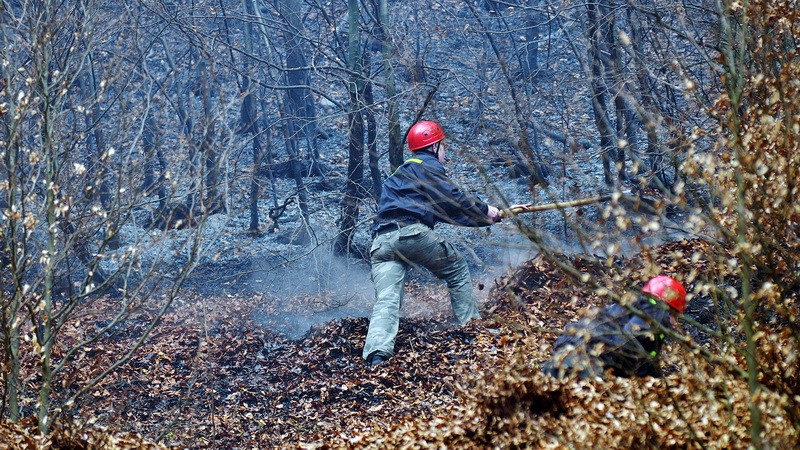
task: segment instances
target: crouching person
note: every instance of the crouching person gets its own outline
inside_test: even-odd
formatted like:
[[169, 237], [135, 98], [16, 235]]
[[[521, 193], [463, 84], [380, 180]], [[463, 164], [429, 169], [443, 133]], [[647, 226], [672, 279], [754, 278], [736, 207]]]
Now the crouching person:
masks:
[[648, 281], [642, 290], [642, 295], [631, 306], [647, 317], [642, 317], [624, 306], [613, 304], [605, 307], [592, 318], [584, 318], [567, 326], [564, 333], [557, 339], [554, 345], [552, 358], [544, 364], [543, 371], [552, 376], [560, 378], [575, 376], [582, 378], [601, 376], [610, 368], [614, 375], [627, 377], [638, 376], [661, 376], [658, 358], [665, 336], [662, 329], [671, 329], [675, 322], [675, 316], [684, 313], [686, 306], [686, 291], [679, 282], [669, 276], [661, 275]]

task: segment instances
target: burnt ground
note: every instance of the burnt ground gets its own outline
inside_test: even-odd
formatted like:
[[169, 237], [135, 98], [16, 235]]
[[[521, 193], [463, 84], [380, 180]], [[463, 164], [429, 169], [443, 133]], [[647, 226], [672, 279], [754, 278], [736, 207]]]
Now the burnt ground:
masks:
[[[402, 319], [395, 357], [378, 368], [367, 368], [360, 356], [368, 322], [366, 318], [344, 318], [317, 325], [303, 339], [291, 340], [264, 327], [258, 313], [270, 307], [266, 296], [208, 298], [193, 293], [182, 296], [131, 361], [106, 379], [63, 419], [44, 448], [150, 448], [161, 446], [184, 448], [545, 448], [726, 448], [747, 442], [746, 384], [718, 366], [695, 361], [683, 347], [673, 343], [665, 350], [667, 375], [664, 379], [617, 379], [559, 382], [540, 373], [537, 367], [547, 356], [556, 331], [605, 299], [568, 278], [545, 258], [535, 258], [495, 282], [483, 307], [484, 318], [456, 328], [439, 317]], [[73, 390], [127, 349], [155, 311], [143, 311], [112, 339], [76, 356], [77, 367], [58, 378], [63, 391]], [[790, 447], [799, 443], [776, 397], [764, 394], [765, 418], [770, 443]], [[618, 273], [617, 264], [571, 258], [577, 269], [598, 279], [613, 280]], [[64, 334], [75, 341], [90, 332], [87, 325], [101, 321], [105, 310], [102, 302]], [[656, 260], [665, 265], [676, 250], [691, 252], [705, 245], [699, 241], [681, 241], [656, 249]], [[32, 438], [27, 424], [1, 426], [0, 433], [20, 448]], [[702, 316], [703, 300], [693, 301], [688, 315]], [[618, 262], [620, 267], [640, 264], [633, 260]], [[412, 292], [423, 286], [411, 282]]]

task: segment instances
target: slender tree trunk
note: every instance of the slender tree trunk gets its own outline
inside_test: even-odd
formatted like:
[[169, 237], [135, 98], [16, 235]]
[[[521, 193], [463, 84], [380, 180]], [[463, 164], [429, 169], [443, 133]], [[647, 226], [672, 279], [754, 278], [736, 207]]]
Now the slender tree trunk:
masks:
[[[388, 0], [379, 0], [379, 9], [378, 13], [380, 37], [387, 105], [387, 115], [389, 131], [389, 163], [392, 171], [403, 163], [403, 137], [401, 136], [397, 103], [397, 92], [394, 68], [392, 61], [393, 55], [393, 47], [389, 30]], [[373, 183], [380, 188], [382, 181], [379, 173], [372, 172]]]
[[631, 146], [635, 144], [635, 138], [628, 108], [624, 95], [625, 76], [622, 72], [622, 63], [616, 39], [616, 7], [613, 0], [602, 0], [601, 10], [602, 16], [607, 18], [603, 33], [605, 43], [609, 53], [608, 62], [605, 66], [609, 82], [613, 83], [613, 98], [617, 141], [616, 150], [616, 167], [618, 180], [627, 180], [626, 159], [626, 153], [630, 152]]
[[[366, 122], [368, 163], [372, 182], [372, 195], [375, 201], [379, 200], [381, 194], [382, 188], [381, 176], [378, 161], [379, 154], [377, 121], [373, 112], [374, 108], [374, 103], [373, 86], [368, 77], [364, 89], [364, 102], [367, 106], [365, 109]], [[367, 60], [369, 53], [365, 52], [365, 67], [369, 66]]]
[[505, 59], [496, 42], [492, 34], [483, 21], [472, 3], [466, 3], [466, 4], [475, 18], [480, 24], [489, 43], [497, 59], [500, 70], [503, 75], [510, 92], [511, 99], [514, 109], [514, 119], [517, 125], [516, 129], [518, 140], [517, 145], [517, 149], [529, 166], [531, 173], [531, 188], [535, 185], [547, 186], [547, 182], [542, 175], [544, 173], [540, 168], [540, 162], [535, 150], [531, 145], [528, 135], [529, 124], [528, 126], [527, 115], [523, 110], [517, 88], [514, 80], [507, 66]]
[[[300, 142], [304, 141], [303, 134], [306, 129], [305, 105], [307, 101], [306, 96], [311, 94], [307, 88], [310, 79], [300, 37], [303, 29], [299, 14], [302, 6], [298, 0], [279, 0], [278, 4], [282, 15], [288, 26], [284, 34], [286, 45], [286, 68], [284, 72], [284, 82], [287, 87], [283, 96], [282, 120], [287, 153], [289, 157], [289, 167], [290, 175], [295, 181], [303, 223], [294, 242], [301, 244], [309, 242], [308, 218], [309, 214], [306, 187], [303, 180], [304, 174], [302, 168]], [[311, 172], [318, 169], [315, 161], [311, 160]], [[309, 155], [313, 158], [313, 151], [309, 151]]]
[[[272, 143], [272, 134], [269, 126], [264, 127], [267, 131], [266, 142], [262, 149], [264, 152], [263, 158], [266, 162], [267, 172], [271, 187], [271, 196], [273, 208], [277, 209], [279, 207], [277, 187], [275, 177], [272, 168], [274, 164], [274, 153]], [[268, 34], [264, 23], [265, 19], [262, 17], [261, 10], [255, 0], [247, 0], [245, 1], [253, 2], [251, 6], [254, 16], [258, 19], [259, 37], [263, 40], [262, 47], [269, 57], [270, 52], [269, 50], [271, 44], [268, 39]], [[266, 104], [266, 102], [261, 101], [256, 108], [261, 110], [261, 116], [266, 119], [269, 116]]]
[[341, 205], [340, 231], [335, 246], [336, 253], [342, 255], [348, 253], [351, 248], [352, 237], [358, 219], [363, 180], [364, 167], [363, 163], [364, 153], [364, 119], [360, 109], [354, 107], [348, 114], [349, 127], [348, 166], [346, 186]]
[[600, 135], [601, 156], [605, 183], [610, 186], [614, 185], [615, 179], [611, 167], [611, 163], [615, 150], [615, 134], [609, 120], [604, 76], [605, 72], [602, 53], [602, 26], [600, 22], [598, 0], [589, 0], [586, 4], [587, 9], [588, 33], [591, 70], [591, 78], [590, 83], [591, 91], [593, 116]]
[[[4, 332], [2, 336], [3, 340], [3, 349], [2, 366], [9, 370], [3, 372], [3, 383], [4, 389], [0, 413], [7, 412], [10, 420], [15, 423], [21, 419], [19, 397], [21, 392], [20, 338], [20, 326], [22, 321], [18, 320], [24, 296], [21, 287], [22, 283], [18, 276], [17, 253], [10, 252], [8, 264], [4, 264], [3, 271], [11, 280], [4, 278], [4, 282], [10, 280], [13, 284], [13, 289], [3, 288], [0, 292], [0, 300], [2, 304], [2, 324]], [[7, 232], [12, 232], [18, 225], [16, 220], [9, 217]], [[10, 250], [16, 250], [13, 244], [8, 246]]]
[[[274, 161], [273, 138], [272, 128], [268, 126], [265, 126], [265, 144], [263, 148], [263, 159], [266, 161], [267, 175], [270, 182], [271, 192], [271, 196], [273, 208], [278, 208], [278, 189], [275, 175], [272, 169], [275, 163]], [[265, 118], [268, 117], [268, 111], [265, 102], [260, 102], [261, 116]]]
[[261, 144], [260, 128], [258, 124], [254, 123], [252, 128], [253, 130], [252, 144], [253, 152], [253, 162], [249, 193], [250, 197], [249, 210], [250, 215], [249, 230], [254, 233], [259, 230], [260, 223], [259, 202], [261, 190], [258, 178], [260, 170], [263, 164], [264, 154]]
[[299, 232], [300, 240], [298, 243], [307, 243], [309, 239], [307, 227], [309, 214], [308, 205], [308, 198], [305, 184], [303, 178], [304, 174], [301, 167], [299, 152], [297, 146], [297, 140], [293, 138], [294, 134], [298, 131], [292, 126], [293, 122], [287, 113], [286, 108], [289, 106], [284, 103], [284, 107], [281, 112], [285, 125], [283, 126], [286, 149], [289, 159], [289, 172], [290, 178], [294, 180], [298, 198], [298, 205], [300, 209], [303, 223]]
[[541, 0], [527, 0], [526, 5], [529, 9], [526, 11], [525, 30], [524, 29], [525, 42], [523, 46], [520, 62], [523, 76], [528, 82], [532, 82], [539, 68], [538, 61], [538, 55], [539, 51], [538, 47], [539, 31], [539, 14], [537, 11]]
[[[183, 140], [188, 147], [188, 156], [187, 160], [189, 167], [191, 181], [186, 198], [185, 203], [189, 211], [194, 211], [196, 204], [196, 195], [199, 189], [197, 173], [199, 173], [197, 159], [197, 148], [193, 138], [195, 125], [189, 109], [191, 104], [191, 94], [188, 94], [188, 100], [178, 89], [175, 98], [173, 102], [178, 118], [180, 125], [180, 130]], [[173, 73], [178, 71], [172, 52], [171, 46], [162, 38], [161, 40], [166, 62]], [[195, 61], [195, 51], [191, 50], [188, 57], [191, 61]], [[159, 205], [162, 209], [166, 207], [166, 202]]]
[[13, 422], [18, 422], [21, 418], [19, 399], [21, 385], [20, 372], [20, 356], [19, 352], [20, 338], [19, 327], [21, 322], [17, 320], [21, 305], [21, 291], [15, 290], [9, 301], [8, 306], [4, 307], [3, 320], [4, 318], [4, 329], [8, 330], [8, 335], [3, 337], [7, 340], [4, 343], [7, 349], [9, 372], [4, 374], [4, 380], [7, 392], [5, 391], [4, 404], [7, 398], [7, 408], [9, 419]]
[[483, 118], [484, 110], [485, 95], [488, 83], [487, 82], [487, 62], [489, 59], [489, 46], [483, 46], [483, 49], [478, 57], [478, 66], [476, 72], [476, 96], [475, 94], [472, 110], [472, 120], [474, 120], [474, 132], [476, 133], [484, 127], [484, 122]]
[[[166, 162], [163, 157], [163, 152], [161, 148], [161, 130], [159, 125], [156, 120], [155, 110], [157, 109], [155, 97], [150, 91], [148, 94], [148, 106], [142, 134], [144, 160], [144, 176], [141, 189], [145, 196], [156, 195], [160, 203], [164, 203], [167, 195], [166, 180]], [[143, 58], [140, 64], [142, 73], [149, 74], [148, 68], [146, 62], [146, 58]]]
[[90, 198], [97, 199], [109, 216], [109, 225], [106, 229], [106, 239], [110, 248], [119, 248], [120, 244], [118, 234], [119, 214], [111, 208], [112, 198], [107, 177], [107, 162], [104, 155], [108, 147], [100, 122], [102, 114], [93, 58], [89, 55], [87, 59], [87, 67], [86, 76], [77, 78], [78, 88], [84, 92], [86, 98], [91, 104], [90, 113], [84, 116], [86, 128], [89, 132], [90, 141], [86, 143], [90, 154], [88, 167], [89, 179], [95, 180], [93, 189], [89, 190]]
[[[6, 333], [1, 333], [3, 340], [3, 366], [9, 369], [3, 372], [4, 389], [0, 414], [7, 412], [10, 420], [17, 423], [21, 417], [19, 404], [20, 386], [20, 358], [19, 353], [20, 337], [19, 328], [22, 322], [17, 320], [23, 300], [23, 283], [20, 274], [24, 273], [20, 266], [24, 264], [26, 247], [21, 239], [17, 239], [17, 231], [20, 224], [18, 215], [7, 214], [4, 221], [0, 221], [4, 228], [0, 229], [0, 234], [2, 239], [0, 251], [0, 283], [4, 284], [0, 292], [0, 299], [2, 307], [2, 326]], [[20, 194], [20, 186], [18, 176], [18, 169], [20, 146], [20, 134], [12, 119], [18, 106], [13, 96], [8, 99], [8, 113], [0, 115], [3, 125], [1, 137], [6, 144], [5, 152], [1, 152], [5, 169], [0, 178], [8, 183], [4, 198], [0, 198], [0, 209], [5, 210], [16, 204]], [[6, 70], [0, 65], [0, 80], [7, 80]]]
[[362, 75], [364, 69], [360, 41], [359, 21], [360, 17], [358, 0], [348, 0], [349, 34], [348, 59], [348, 66], [351, 76], [348, 86], [350, 97], [350, 109], [348, 113], [349, 130], [348, 159], [348, 166], [346, 186], [341, 205], [341, 215], [339, 227], [339, 232], [335, 245], [336, 254], [345, 254], [349, 251], [352, 237], [358, 217], [361, 198], [364, 167], [364, 118], [362, 112], [364, 88], [364, 81]]
[[[256, 86], [251, 82], [252, 70], [252, 65], [250, 58], [254, 51], [254, 26], [252, 21], [247, 21], [244, 29], [245, 35], [244, 39], [246, 55], [242, 57], [243, 64], [245, 71], [242, 87], [244, 94], [240, 120], [240, 132], [252, 136], [253, 161], [252, 176], [250, 186], [250, 202], [249, 206], [250, 216], [249, 230], [254, 232], [259, 229], [259, 217], [258, 202], [260, 195], [260, 185], [258, 181], [258, 175], [263, 162], [264, 153], [261, 146], [261, 135], [256, 106], [256, 99], [254, 93]], [[256, 5], [253, 0], [243, 0], [243, 6], [248, 16], [255, 16]]]
[[[285, 91], [288, 119], [294, 122], [291, 127], [295, 132], [291, 137], [299, 142], [306, 142], [310, 173], [325, 178], [325, 173], [320, 161], [317, 147], [316, 114], [315, 102], [311, 93], [311, 74], [308, 66], [303, 38], [304, 28], [302, 20], [302, 3], [298, 0], [279, 0], [279, 8], [287, 26], [284, 34], [286, 43], [286, 60], [285, 79], [287, 88]], [[299, 153], [299, 145], [295, 145]]]
[[[41, 379], [37, 407], [37, 420], [40, 431], [45, 435], [49, 430], [51, 417], [49, 416], [53, 377], [52, 366], [52, 346], [53, 342], [52, 313], [53, 306], [52, 297], [56, 264], [56, 248], [59, 226], [56, 214], [57, 186], [57, 165], [58, 153], [54, 143], [55, 124], [54, 119], [55, 97], [51, 91], [51, 79], [50, 66], [52, 61], [51, 48], [48, 43], [39, 48], [40, 53], [34, 56], [38, 86], [43, 103], [41, 108], [42, 120], [41, 125], [42, 149], [45, 164], [44, 185], [51, 188], [45, 189], [45, 219], [47, 226], [46, 248], [47, 252], [43, 262], [44, 283], [40, 301], [41, 308], [36, 312], [36, 344], [38, 348]], [[52, 13], [51, 5], [45, 4], [42, 16], [46, 18]]]
[[165, 174], [166, 170], [166, 164], [161, 147], [159, 129], [152, 111], [146, 117], [143, 133], [143, 143], [145, 162], [145, 175], [142, 188], [146, 195], [156, 195], [160, 202], [163, 202], [167, 195]]
[[646, 65], [642, 39], [642, 35], [650, 29], [636, 9], [629, 7], [627, 11], [629, 27], [632, 45], [632, 58], [636, 82], [638, 86], [639, 92], [637, 97], [640, 103], [634, 110], [637, 118], [642, 122], [647, 139], [646, 158], [648, 166], [641, 169], [650, 172], [650, 185], [659, 189], [666, 193], [670, 191], [670, 185], [663, 168], [664, 148], [658, 133], [662, 121], [663, 115], [658, 105]]
[[[751, 44], [747, 24], [738, 23], [738, 18], [731, 13], [731, 8], [727, 1], [719, 0], [717, 6], [720, 19], [722, 43], [721, 50], [725, 58], [725, 76], [726, 90], [731, 103], [727, 126], [731, 135], [736, 159], [744, 168], [748, 159], [745, 154], [749, 149], [745, 147], [741, 113], [744, 102], [742, 95], [749, 76], [747, 72], [748, 44]], [[745, 334], [745, 350], [744, 355], [747, 366], [750, 409], [750, 435], [752, 448], [761, 449], [764, 445], [761, 435], [763, 426], [762, 412], [759, 406], [759, 395], [762, 389], [759, 380], [758, 344], [756, 314], [758, 305], [751, 288], [751, 282], [754, 278], [752, 257], [746, 252], [742, 252], [743, 262], [739, 265], [742, 284], [740, 295], [743, 311], [742, 324]], [[752, 226], [746, 203], [746, 191], [748, 187], [741, 170], [736, 170], [736, 209], [737, 217], [736, 244], [742, 246], [749, 244], [747, 229]], [[742, 11], [740, 17], [747, 21], [747, 11]]]
[[259, 217], [258, 201], [260, 197], [260, 184], [258, 180], [258, 174], [263, 163], [264, 153], [261, 144], [259, 126], [255, 123], [253, 127], [254, 133], [252, 146], [253, 150], [253, 170], [250, 186], [250, 202], [249, 206], [250, 216], [249, 231], [258, 231], [260, 222]]
[[221, 159], [217, 151], [216, 115], [213, 101], [214, 69], [211, 60], [202, 65], [201, 80], [201, 95], [204, 117], [204, 129], [203, 140], [200, 147], [200, 152], [204, 160], [205, 168], [205, 214], [213, 214], [227, 211], [224, 196], [220, 193], [221, 179]]

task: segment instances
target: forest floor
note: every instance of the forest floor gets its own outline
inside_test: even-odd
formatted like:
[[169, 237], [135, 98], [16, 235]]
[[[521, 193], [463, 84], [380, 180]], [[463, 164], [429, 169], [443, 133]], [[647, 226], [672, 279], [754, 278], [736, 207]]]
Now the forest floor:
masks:
[[[708, 363], [677, 342], [668, 342], [663, 351], [664, 378], [568, 380], [558, 381], [538, 370], [563, 326], [608, 300], [577, 282], [532, 250], [527, 240], [509, 222], [486, 229], [436, 228], [454, 241], [470, 262], [483, 318], [460, 327], [452, 324], [446, 291], [421, 273], [410, 276], [394, 357], [377, 368], [367, 367], [361, 356], [373, 294], [365, 261], [344, 262], [325, 250], [335, 235], [346, 168], [345, 115], [323, 110], [333, 120], [325, 127], [336, 131], [321, 147], [334, 189], [314, 191], [311, 218], [301, 219], [294, 203], [280, 220], [278, 233], [253, 234], [247, 231], [249, 183], [231, 184], [230, 196], [238, 202], [227, 215], [211, 216], [206, 226], [214, 244], [144, 346], [60, 419], [51, 435], [41, 439], [31, 418], [16, 424], [0, 423], [0, 448], [128, 449], [137, 448], [261, 449], [276, 448], [608, 448], [748, 448], [751, 400], [742, 377], [718, 363]], [[516, 154], [507, 118], [516, 116], [501, 92], [487, 92], [479, 103], [457, 83], [444, 83], [426, 116], [444, 124], [448, 137], [448, 173], [462, 186], [496, 205], [578, 199], [607, 193], [595, 148], [575, 153], [572, 147], [544, 139], [537, 144], [538, 162], [546, 162], [551, 174], [551, 190], [529, 189], [524, 179], [510, 179], [508, 168], [490, 163]], [[703, 272], [702, 260], [690, 267], [677, 265], [675, 255], [708, 250], [705, 242], [669, 232], [651, 242], [638, 242], [607, 265], [575, 257], [590, 254], [567, 223], [599, 221], [599, 207], [536, 214], [525, 219], [530, 227], [554, 239], [555, 247], [583, 273], [634, 289], [645, 281], [620, 276], [621, 268], [644, 267], [640, 244], [650, 245], [656, 264], [669, 273], [687, 277], [689, 271]], [[579, 140], [595, 138], [584, 97], [584, 82], [567, 47], [547, 49], [552, 58], [530, 96], [531, 122]], [[156, 299], [117, 330], [117, 338], [86, 348], [57, 378], [54, 401], [79, 388], [127, 352], [155, 316], [162, 299]], [[799, 448], [800, 438], [785, 402], [767, 390], [759, 396], [766, 448]], [[54, 355], [98, 331], [118, 306], [115, 298], [101, 298], [64, 329]], [[433, 45], [442, 55], [431, 55], [432, 67], [458, 64], [454, 72], [486, 66], [463, 54], [453, 57], [450, 46]], [[297, 188], [285, 179], [262, 197], [261, 217]], [[354, 240], [362, 249], [369, 244], [369, 218], [376, 205], [367, 198]], [[716, 353], [720, 344], [684, 322], [677, 333]], [[300, 247], [288, 243], [305, 219], [321, 245]], [[687, 316], [705, 323], [709, 317], [709, 298], [691, 298]], [[401, 109], [413, 118], [427, 92], [422, 90]], [[133, 226], [120, 232], [132, 241], [145, 230]], [[800, 387], [796, 370], [777, 366], [774, 371], [793, 373], [787, 380]], [[35, 356], [29, 356], [24, 371], [34, 373]], [[467, 14], [461, 1], [447, 10]], [[498, 105], [479, 112], [467, 104]], [[242, 152], [240, 165], [249, 166], [247, 150]], [[155, 247], [146, 252], [161, 256], [165, 248]], [[188, 230], [171, 231], [169, 242]], [[419, 4], [396, 2], [412, 9]]]
[[[411, 273], [394, 356], [378, 368], [368, 368], [361, 356], [374, 294], [365, 260], [343, 261], [327, 250], [335, 236], [346, 169], [344, 133], [333, 133], [322, 149], [332, 189], [314, 189], [310, 217], [301, 218], [295, 203], [278, 222], [278, 232], [250, 233], [246, 201], [250, 183], [232, 184], [230, 196], [238, 201], [227, 215], [210, 216], [204, 230], [211, 238], [209, 248], [178, 297], [144, 345], [58, 422], [52, 435], [41, 441], [30, 418], [18, 424], [0, 424], [0, 447], [93, 449], [156, 448], [262, 449], [275, 448], [619, 448], [746, 448], [749, 442], [749, 395], [742, 377], [693, 356], [686, 346], [670, 341], [663, 350], [665, 378], [570, 380], [560, 381], [542, 374], [538, 367], [549, 356], [551, 345], [565, 325], [608, 300], [575, 281], [538, 254], [510, 220], [485, 230], [440, 226], [437, 231], [452, 239], [470, 263], [483, 318], [460, 327], [452, 324], [446, 290], [424, 273]], [[491, 162], [514, 155], [512, 138], [501, 133], [509, 105], [482, 112], [481, 131], [473, 131], [472, 108], [456, 108], [459, 98], [471, 99], [451, 82], [453, 92], [440, 92], [441, 113], [430, 112], [425, 117], [443, 121], [448, 135], [448, 173], [459, 185], [494, 205], [571, 200], [608, 193], [595, 152], [571, 153], [562, 144], [541, 142], [540, 157], [551, 171], [551, 189], [530, 188], [524, 179], [511, 179], [508, 168]], [[583, 260], [576, 255], [591, 255], [596, 248], [585, 248], [572, 225], [583, 221], [595, 226], [603, 218], [599, 208], [589, 207], [531, 215], [523, 219], [581, 271], [607, 283], [639, 288], [645, 280], [621, 278], [620, 269], [645, 266], [640, 250], [649, 245], [663, 271], [687, 277], [689, 270], [703, 271], [702, 265], [676, 266], [674, 254], [690, 255], [707, 245], [664, 226], [664, 234], [651, 241], [634, 243], [624, 237], [615, 240], [624, 250], [610, 265]], [[162, 300], [154, 297], [151, 309], [144, 309], [118, 329], [116, 338], [88, 348], [57, 379], [55, 398], [79, 388], [127, 351], [157, 313]], [[766, 448], [798, 448], [800, 441], [782, 400], [766, 391], [761, 397]], [[103, 298], [63, 330], [56, 352], [97, 332], [118, 306], [114, 298]], [[369, 221], [376, 205], [366, 198], [353, 242], [363, 250], [369, 243]], [[565, 104], [536, 104], [537, 120], [557, 131]], [[277, 195], [297, 190], [288, 180], [278, 180], [270, 193], [263, 193], [261, 214], [287, 199]], [[715, 352], [719, 344], [684, 322], [677, 331]], [[686, 315], [699, 320], [708, 317], [709, 298], [694, 298]], [[314, 237], [312, 244], [299, 247], [290, 243], [307, 218]], [[170, 231], [164, 246], [145, 250], [159, 257], [188, 230]], [[566, 99], [581, 98], [552, 75], [574, 73], [552, 67], [551, 88], [567, 91]], [[346, 130], [345, 115], [335, 115], [330, 130]], [[121, 236], [134, 242], [142, 228], [122, 229]], [[577, 130], [592, 129], [581, 121], [569, 122]], [[32, 355], [25, 370], [33, 373]], [[241, 164], [248, 166], [244, 150]]]
[[[211, 448], [215, 449], [328, 448], [744, 448], [749, 441], [749, 395], [742, 377], [692, 356], [687, 346], [672, 342], [663, 350], [665, 378], [557, 381], [537, 369], [549, 355], [551, 345], [565, 325], [608, 299], [576, 282], [538, 254], [510, 220], [487, 229], [437, 228], [463, 251], [470, 264], [483, 318], [461, 327], [452, 324], [446, 289], [423, 272], [411, 271], [394, 357], [377, 368], [368, 368], [361, 357], [373, 295], [366, 261], [337, 259], [326, 249], [336, 231], [338, 192], [320, 191], [311, 221], [321, 245], [298, 246], [288, 243], [300, 219], [294, 210], [288, 212], [277, 234], [249, 234], [245, 212], [210, 217], [205, 230], [214, 240], [208, 252], [154, 332], [132, 358], [86, 395], [43, 442], [30, 419], [17, 424], [0, 424], [0, 440], [9, 448]], [[702, 261], [690, 266], [675, 264], [677, 258], [709, 250], [704, 240], [688, 240], [665, 224], [663, 236], [624, 249], [618, 258], [580, 258], [593, 250], [578, 246], [575, 231], [562, 231], [567, 220], [599, 221], [599, 207], [530, 215], [524, 220], [576, 267], [604, 284], [636, 289], [646, 281], [621, 275], [623, 268], [637, 275], [655, 262], [664, 271], [687, 279], [690, 271], [703, 272]], [[154, 298], [151, 310], [145, 308], [118, 329], [116, 338], [89, 347], [57, 378], [56, 403], [123, 355], [156, 315], [163, 299]], [[598, 195], [597, 176], [586, 176], [588, 188], [577, 191], [567, 188], [535, 199], [524, 183], [506, 179], [506, 169], [488, 167], [489, 181], [470, 164], [455, 160], [449, 173], [470, 191], [493, 193], [487, 199], [496, 204], [562, 200]], [[783, 400], [767, 391], [760, 397], [767, 447], [796, 448], [800, 443]], [[55, 354], [98, 331], [118, 305], [114, 298], [101, 298], [63, 330]], [[692, 298], [687, 315], [704, 323], [709, 317], [709, 298]], [[678, 332], [716, 352], [718, 343], [684, 322]], [[361, 247], [368, 245], [369, 207], [354, 238]], [[25, 370], [34, 371], [32, 355]], [[651, 248], [646, 257], [635, 249]], [[148, 252], [160, 255], [163, 249], [155, 247]], [[488, 182], [503, 179], [500, 188]]]
[[[368, 322], [366, 318], [342, 318], [316, 326], [302, 339], [290, 340], [267, 329], [258, 318], [267, 306], [263, 296], [206, 298], [192, 293], [182, 296], [143, 347], [84, 401], [69, 421], [62, 421], [43, 448], [60, 448], [390, 448], [746, 448], [749, 418], [746, 384], [718, 366], [699, 362], [682, 346], [671, 342], [664, 351], [665, 378], [572, 380], [558, 381], [538, 371], [560, 329], [590, 308], [606, 301], [575, 283], [544, 258], [534, 258], [496, 281], [482, 306], [484, 317], [459, 328], [444, 320], [448, 306], [443, 292], [425, 292], [422, 284], [410, 283], [410, 290], [440, 306], [443, 316], [402, 319], [394, 357], [379, 367], [369, 368], [360, 357]], [[124, 353], [155, 311], [143, 311], [111, 345], [98, 346], [78, 356], [83, 366], [59, 378], [64, 387], [77, 386]], [[800, 442], [778, 399], [766, 392], [761, 396], [768, 447], [796, 448]], [[33, 448], [33, 423], [0, 426], [0, 435], [10, 448]], [[657, 262], [667, 268], [676, 252], [691, 253], [707, 244], [697, 240], [673, 242], [655, 249]], [[64, 331], [69, 340], [81, 339], [104, 314], [101, 303], [77, 325]], [[570, 258], [580, 271], [602, 279], [614, 276], [617, 267]], [[705, 301], [695, 298], [686, 314], [701, 318]], [[678, 330], [699, 341], [702, 335], [685, 325]], [[634, 258], [617, 263], [636, 266], [643, 262]]]

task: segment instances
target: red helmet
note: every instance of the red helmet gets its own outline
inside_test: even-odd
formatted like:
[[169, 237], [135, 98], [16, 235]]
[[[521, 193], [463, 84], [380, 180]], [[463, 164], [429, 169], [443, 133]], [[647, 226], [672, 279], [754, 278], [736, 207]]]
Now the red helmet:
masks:
[[444, 139], [445, 135], [443, 131], [439, 125], [432, 121], [421, 121], [414, 124], [410, 129], [407, 137], [409, 150], [414, 151], [428, 146]]
[[686, 292], [682, 284], [673, 278], [665, 275], [659, 275], [649, 280], [641, 291], [648, 294], [663, 301], [683, 315], [687, 305], [686, 298]]

